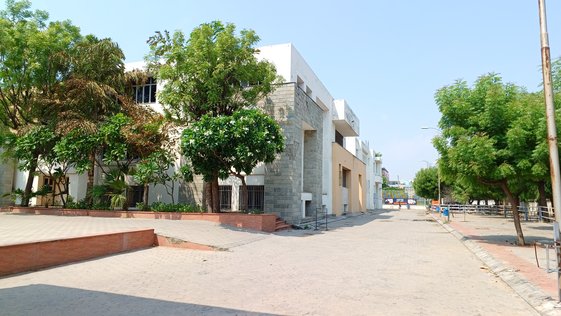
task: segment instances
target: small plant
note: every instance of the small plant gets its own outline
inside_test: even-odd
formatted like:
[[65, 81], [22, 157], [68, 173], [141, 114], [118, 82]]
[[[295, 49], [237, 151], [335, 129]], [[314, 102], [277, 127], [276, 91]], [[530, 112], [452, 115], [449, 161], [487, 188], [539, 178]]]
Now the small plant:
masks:
[[150, 206], [146, 204], [143, 202], [137, 202], [136, 204], [136, 208], [139, 210], [148, 211], [150, 210]]
[[247, 214], [264, 214], [264, 211], [259, 209], [249, 209], [247, 210], [243, 210], [242, 213]]
[[190, 213], [203, 212], [203, 210], [200, 206], [191, 204], [171, 204], [159, 202], [154, 202], [150, 207], [151, 210], [157, 212], [183, 212]]
[[111, 197], [110, 204], [111, 209], [115, 210], [116, 209], [122, 209], [125, 204], [127, 200], [125, 195], [123, 194], [110, 194]]

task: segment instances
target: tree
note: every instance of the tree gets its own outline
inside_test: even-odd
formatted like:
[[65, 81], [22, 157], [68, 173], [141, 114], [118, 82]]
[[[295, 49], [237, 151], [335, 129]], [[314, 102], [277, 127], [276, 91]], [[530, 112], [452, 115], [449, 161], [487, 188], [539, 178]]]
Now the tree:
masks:
[[[266, 61], [258, 61], [254, 54], [258, 51], [253, 47], [260, 39], [253, 30], [243, 30], [236, 37], [234, 25], [215, 22], [202, 24], [193, 30], [188, 39], [180, 30], [171, 35], [166, 31], [162, 33], [158, 32], [148, 40], [151, 52], [147, 57], [149, 70], [164, 84], [158, 96], [167, 118], [182, 126], [187, 126], [192, 122], [196, 122], [204, 116], [229, 116], [238, 110], [251, 107], [273, 90], [273, 84], [277, 78], [274, 66]], [[219, 211], [218, 188], [218, 175], [222, 173], [218, 169], [207, 174], [205, 186], [205, 198], [207, 210]]]
[[428, 168], [424, 168], [420, 170], [416, 173], [415, 178], [413, 182], [413, 187], [417, 195], [427, 199], [436, 200], [438, 199], [439, 188], [438, 187], [439, 183], [438, 178], [438, 172], [437, 167], [430, 167]]
[[133, 172], [133, 176], [136, 181], [144, 186], [143, 197], [143, 203], [145, 207], [149, 207], [149, 185], [152, 184], [156, 185], [159, 184], [165, 187], [172, 200], [172, 204], [175, 204], [174, 196], [175, 182], [178, 178], [177, 174], [175, 173], [170, 174], [170, 169], [173, 165], [175, 156], [168, 148], [163, 147], [159, 150], [155, 151], [148, 156], [142, 159], [136, 164]]
[[[128, 79], [124, 71], [124, 54], [117, 44], [109, 39], [98, 39], [94, 36], [88, 35], [76, 46], [74, 50], [65, 55], [66, 62], [71, 66], [71, 70], [64, 79], [64, 84], [59, 91], [59, 96], [62, 101], [60, 105], [60, 123], [58, 127], [59, 132], [63, 134], [72, 131], [91, 138], [98, 132], [98, 128], [109, 117], [121, 111], [124, 106], [132, 107], [131, 91], [126, 90]], [[94, 172], [96, 156], [100, 154], [98, 146], [84, 147], [74, 148], [84, 151], [80, 154], [86, 154], [90, 162], [86, 169], [88, 173], [88, 179], [86, 189], [86, 197], [88, 204], [92, 206], [92, 191], [94, 183]]]
[[479, 77], [472, 88], [468, 87], [465, 81], [458, 81], [453, 85], [444, 87], [437, 91], [435, 98], [442, 116], [439, 125], [442, 130], [442, 136], [436, 137], [434, 143], [441, 156], [439, 162], [442, 174], [448, 178], [461, 177], [470, 182], [477, 182], [484, 185], [499, 187], [504, 193], [511, 205], [519, 245], [525, 245], [518, 209], [521, 194], [527, 190], [532, 174], [520, 164], [520, 157], [516, 155], [509, 146], [507, 134], [516, 118], [520, 116], [520, 108], [514, 105], [520, 98], [522, 90], [514, 85], [503, 83], [500, 77], [494, 74]]
[[[230, 116], [219, 116], [215, 117], [208, 115], [203, 116], [200, 120], [191, 124], [183, 132], [181, 145], [183, 154], [190, 159], [194, 173], [203, 175], [204, 181], [211, 181], [218, 178], [224, 179], [231, 175], [238, 177], [242, 182], [242, 196], [247, 196], [245, 174], [250, 174], [259, 162], [271, 163], [284, 148], [284, 139], [279, 124], [270, 117], [257, 109], [237, 110]], [[247, 205], [242, 200], [242, 209]]]
[[[49, 125], [52, 120], [58, 116], [53, 107], [57, 100], [53, 96], [62, 78], [69, 69], [60, 57], [70, 50], [80, 39], [79, 29], [67, 21], [61, 22], [51, 22], [47, 25], [48, 14], [44, 11], [30, 11], [30, 1], [19, 1], [7, 0], [6, 5], [6, 10], [0, 11], [0, 123], [8, 127], [13, 134], [23, 135], [27, 131], [39, 125]], [[26, 166], [29, 174], [24, 192], [24, 198], [21, 205], [28, 205], [38, 157], [31, 157]]]

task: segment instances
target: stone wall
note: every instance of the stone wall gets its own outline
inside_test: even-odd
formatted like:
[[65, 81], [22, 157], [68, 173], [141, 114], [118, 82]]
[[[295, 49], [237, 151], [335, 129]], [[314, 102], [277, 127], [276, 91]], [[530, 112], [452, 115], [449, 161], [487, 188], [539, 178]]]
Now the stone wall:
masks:
[[9, 205], [13, 203], [9, 197], [3, 197], [3, 195], [12, 191], [15, 172], [15, 163], [11, 160], [0, 160], [0, 205]]
[[289, 83], [278, 86], [274, 93], [268, 97], [259, 104], [266, 112], [273, 116], [282, 127], [285, 138], [285, 149], [278, 159], [266, 166], [265, 181], [264, 204], [266, 213], [273, 213], [281, 217], [290, 223], [299, 223], [302, 219], [302, 205], [301, 196], [302, 192], [312, 193], [312, 201], [306, 206], [309, 212], [314, 212], [316, 207], [321, 207], [322, 151], [322, 137], [323, 133], [322, 112], [318, 105], [293, 83]]

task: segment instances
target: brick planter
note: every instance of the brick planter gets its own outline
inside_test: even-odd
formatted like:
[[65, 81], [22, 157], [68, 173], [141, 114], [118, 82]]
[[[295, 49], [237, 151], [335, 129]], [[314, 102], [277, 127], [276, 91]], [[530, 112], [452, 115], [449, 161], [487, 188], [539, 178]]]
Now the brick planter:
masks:
[[72, 262], [80, 261], [123, 252], [151, 247], [154, 245], [155, 241], [154, 229], [144, 229], [142, 230], [136, 230], [60, 239], [2, 246], [0, 246], [0, 264], [0, 276], [44, 268]]
[[266, 232], [275, 232], [275, 227], [276, 215], [272, 214], [252, 214], [230, 213], [194, 213], [172, 212], [123, 211], [86, 210], [82, 209], [60, 209], [33, 207], [11, 207], [1, 209], [1, 211], [19, 214], [53, 215], [62, 216], [80, 216], [103, 217], [126, 218], [160, 219], [175, 220], [201, 220], [214, 222], [238, 228], [251, 229]]

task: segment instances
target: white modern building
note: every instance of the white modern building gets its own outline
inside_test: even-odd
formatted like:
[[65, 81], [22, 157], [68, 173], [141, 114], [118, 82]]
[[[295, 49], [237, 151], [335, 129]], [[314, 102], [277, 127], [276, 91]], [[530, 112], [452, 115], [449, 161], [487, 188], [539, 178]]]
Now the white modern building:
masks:
[[[276, 161], [271, 164], [258, 166], [246, 179], [248, 187], [248, 208], [262, 209], [267, 213], [274, 213], [292, 223], [297, 223], [320, 212], [337, 215], [382, 207], [382, 160], [368, 144], [358, 138], [360, 133], [360, 120], [345, 100], [334, 100], [330, 93], [292, 44], [282, 44], [260, 47], [257, 57], [271, 62], [277, 67], [277, 72], [284, 80], [273, 93], [258, 104], [279, 122], [285, 135], [285, 150]], [[235, 177], [220, 182], [221, 209], [235, 211], [239, 208], [240, 181]], [[146, 84], [136, 87], [135, 98], [137, 102], [148, 104], [157, 111], [162, 112], [162, 106], [157, 102], [156, 93], [160, 84], [151, 79]], [[202, 203], [202, 180], [192, 184], [178, 187], [173, 196], [175, 202]], [[68, 192], [76, 201], [85, 197], [86, 176], [70, 172]], [[149, 193], [150, 202], [161, 201], [169, 203], [173, 200], [162, 185], [150, 186]], [[133, 179], [128, 179], [132, 185], [128, 196], [133, 207], [141, 196], [142, 186], [134, 186]], [[15, 171], [11, 188], [24, 188], [27, 172]], [[34, 186], [34, 191], [49, 181], [44, 176], [37, 176]], [[144, 69], [144, 62], [126, 64], [126, 70]], [[49, 201], [33, 198], [32, 204], [41, 205]], [[6, 189], [10, 181], [4, 180], [0, 184]], [[101, 174], [96, 172], [96, 182], [101, 183]], [[178, 155], [176, 169], [182, 162]]]

